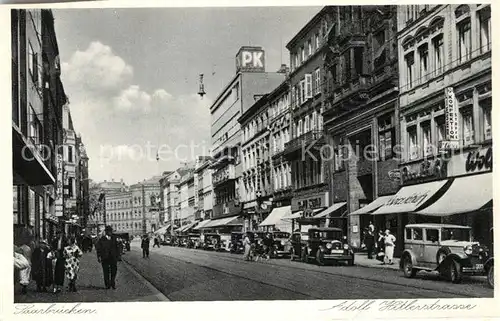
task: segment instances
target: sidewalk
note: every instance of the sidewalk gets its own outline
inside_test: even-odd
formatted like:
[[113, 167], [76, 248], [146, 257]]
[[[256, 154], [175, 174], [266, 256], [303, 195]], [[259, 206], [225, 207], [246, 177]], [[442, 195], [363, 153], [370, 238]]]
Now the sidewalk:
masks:
[[124, 261], [118, 262], [118, 270], [116, 280], [117, 290], [105, 289], [101, 264], [98, 263], [95, 251], [84, 254], [80, 261], [80, 271], [78, 277], [76, 293], [67, 291], [67, 280], [65, 280], [65, 286], [62, 292], [58, 294], [48, 293], [37, 293], [35, 283], [33, 280], [28, 288], [28, 294], [22, 295], [20, 285], [16, 284], [14, 288], [14, 303], [44, 303], [67, 302], [141, 302], [162, 301], [169, 300], [127, 264]]
[[368, 259], [367, 254], [368, 253], [363, 252], [361, 253], [355, 253], [355, 264], [359, 266], [369, 267], [374, 268], [378, 268], [395, 270], [399, 270], [399, 266], [400, 260], [399, 258], [394, 258], [393, 260], [394, 264], [390, 265], [386, 264], [384, 265], [379, 261], [374, 258], [375, 259]]

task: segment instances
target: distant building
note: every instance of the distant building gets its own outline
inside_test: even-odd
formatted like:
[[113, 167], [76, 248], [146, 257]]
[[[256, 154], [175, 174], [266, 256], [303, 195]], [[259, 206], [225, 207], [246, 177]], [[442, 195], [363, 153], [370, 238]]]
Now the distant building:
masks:
[[195, 214], [195, 220], [201, 219], [203, 220], [207, 219], [211, 219], [213, 215], [213, 202], [212, 179], [212, 171], [209, 167], [213, 159], [209, 156], [201, 156], [197, 158], [197, 162], [194, 173], [195, 177], [195, 182], [197, 182], [196, 188], [197, 202], [196, 201], [197, 210]]

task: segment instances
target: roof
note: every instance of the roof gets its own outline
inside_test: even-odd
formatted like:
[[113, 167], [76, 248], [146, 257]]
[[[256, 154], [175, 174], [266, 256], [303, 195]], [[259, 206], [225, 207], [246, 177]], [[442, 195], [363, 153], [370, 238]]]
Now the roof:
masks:
[[452, 228], [469, 229], [472, 227], [467, 226], [455, 225], [449, 224], [429, 223], [421, 223], [419, 224], [409, 224], [404, 227], [407, 228]]
[[316, 24], [320, 22], [320, 18], [331, 8], [329, 6], [325, 6], [314, 16], [308, 21], [302, 29], [300, 29], [298, 33], [286, 44], [286, 49], [291, 50], [294, 45]]

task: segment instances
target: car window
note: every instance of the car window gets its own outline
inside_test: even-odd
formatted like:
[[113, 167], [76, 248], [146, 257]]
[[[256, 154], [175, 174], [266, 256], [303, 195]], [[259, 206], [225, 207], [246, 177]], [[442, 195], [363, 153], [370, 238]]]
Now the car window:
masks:
[[426, 241], [433, 242], [433, 243], [438, 241], [439, 239], [439, 231], [436, 229], [426, 229]]
[[411, 240], [412, 238], [411, 232], [411, 228], [406, 228], [405, 231], [405, 236], [407, 240]]
[[413, 240], [423, 240], [423, 232], [422, 228], [414, 228], [413, 231]]

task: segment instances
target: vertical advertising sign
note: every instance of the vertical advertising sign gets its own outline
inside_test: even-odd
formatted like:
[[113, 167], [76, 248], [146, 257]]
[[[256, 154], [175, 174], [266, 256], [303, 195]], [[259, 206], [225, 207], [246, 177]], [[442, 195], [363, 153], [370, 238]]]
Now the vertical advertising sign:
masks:
[[446, 87], [445, 90], [445, 106], [444, 110], [445, 116], [445, 140], [440, 142], [439, 151], [445, 151], [457, 149], [460, 147], [459, 122], [459, 113], [454, 92], [453, 87]]
[[55, 207], [55, 214], [58, 218], [63, 216], [63, 158], [61, 154], [57, 154], [57, 173], [56, 186]]

